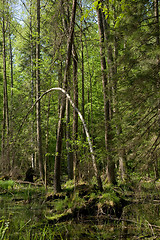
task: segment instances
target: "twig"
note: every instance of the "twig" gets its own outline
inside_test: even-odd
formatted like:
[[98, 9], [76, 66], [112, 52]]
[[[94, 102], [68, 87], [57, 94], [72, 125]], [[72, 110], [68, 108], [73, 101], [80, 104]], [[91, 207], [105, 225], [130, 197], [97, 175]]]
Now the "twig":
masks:
[[30, 218], [19, 230], [19, 233], [31, 220]]
[[147, 219], [146, 221], [151, 229], [153, 237], [154, 236], [155, 236], [153, 229], [153, 227], [149, 222]]
[[[139, 224], [139, 222], [129, 219], [119, 218], [115, 218], [109, 215], [105, 215], [106, 218], [112, 220], [121, 222], [120, 221], [124, 222], [122, 221], [126, 222], [133, 223], [137, 225]], [[153, 228], [156, 228], [160, 230], [160, 226], [150, 224], [147, 220], [146, 221], [152, 230], [153, 235], [154, 235]], [[145, 223], [141, 223], [141, 226], [142, 224], [145, 228]], [[104, 216], [104, 213], [103, 214]]]

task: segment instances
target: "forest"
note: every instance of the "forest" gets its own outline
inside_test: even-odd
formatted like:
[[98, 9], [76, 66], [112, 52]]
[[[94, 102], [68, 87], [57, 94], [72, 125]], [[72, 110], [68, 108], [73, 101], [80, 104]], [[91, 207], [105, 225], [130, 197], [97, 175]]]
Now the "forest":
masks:
[[24, 181], [28, 168], [34, 170], [34, 180], [46, 188], [50, 187], [55, 194], [63, 193], [64, 185], [69, 180], [76, 188], [82, 181], [88, 186], [95, 185], [98, 191], [103, 192], [107, 184], [115, 188], [121, 185], [133, 185], [143, 181], [155, 183], [160, 177], [160, 41], [159, 0], [153, 0], [32, 0], [0, 0], [0, 114], [0, 180]]
[[[109, 182], [114, 184], [118, 181], [125, 181], [135, 175], [148, 176], [159, 179], [160, 134], [159, 57], [160, 38], [159, 33], [159, 14], [158, 1], [85, 1], [53, 1], [33, 1], [1, 1], [1, 29], [0, 38], [1, 42], [0, 85], [1, 153], [1, 173], [6, 174], [21, 174], [29, 167], [37, 168], [42, 179], [44, 178], [45, 161], [47, 166], [47, 173], [53, 174], [54, 178], [53, 183], [56, 191], [60, 191], [61, 175], [68, 175], [68, 179], [75, 178], [76, 182], [80, 178], [90, 179], [97, 174]], [[94, 153], [90, 152], [89, 146], [82, 122], [79, 118], [76, 110], [61, 91], [48, 92], [41, 101], [37, 101], [39, 97], [51, 88], [62, 88], [69, 94], [76, 108], [80, 111], [88, 130]], [[95, 164], [92, 163], [92, 153], [95, 157]], [[36, 106], [30, 109], [37, 100]]]

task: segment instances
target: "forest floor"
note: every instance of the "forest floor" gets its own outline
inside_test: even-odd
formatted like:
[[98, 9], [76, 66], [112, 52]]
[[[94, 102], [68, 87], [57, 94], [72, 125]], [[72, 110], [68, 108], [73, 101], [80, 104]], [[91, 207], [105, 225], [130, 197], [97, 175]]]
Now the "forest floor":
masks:
[[107, 220], [116, 219], [120, 219], [125, 206], [136, 203], [160, 203], [160, 181], [155, 181], [149, 178], [142, 178], [142, 179], [131, 182], [126, 183], [115, 186], [106, 183], [103, 187], [105, 191], [100, 192], [96, 186], [97, 185], [90, 185], [84, 182], [80, 183], [75, 187], [72, 181], [68, 181], [63, 187], [64, 190], [59, 194], [55, 194], [51, 192], [46, 195], [46, 200], [47, 208], [46, 217], [49, 222], [65, 221], [74, 218], [84, 219], [89, 216], [95, 217], [101, 219]]
[[0, 180], [0, 195], [8, 195], [17, 204], [22, 202], [27, 203], [37, 201], [37, 197], [46, 207], [45, 214], [45, 220], [51, 223], [59, 222], [63, 221], [67, 221], [71, 219], [82, 219], [88, 217], [92, 217], [108, 219], [115, 218], [120, 218], [124, 207], [129, 204], [134, 203], [140, 203], [151, 201], [156, 202], [160, 201], [160, 181], [155, 182], [151, 179], [147, 178], [148, 179], [142, 179], [139, 181], [134, 181], [131, 183], [127, 183], [115, 186], [106, 183], [103, 187], [104, 191], [103, 192], [99, 191], [96, 185], [91, 185], [83, 181], [79, 182], [77, 186], [75, 186], [73, 181], [67, 181], [62, 187], [62, 192], [55, 194], [52, 189], [52, 187], [50, 187], [46, 190], [40, 183], [32, 184], [28, 182], [15, 181], [11, 180], [4, 181]]

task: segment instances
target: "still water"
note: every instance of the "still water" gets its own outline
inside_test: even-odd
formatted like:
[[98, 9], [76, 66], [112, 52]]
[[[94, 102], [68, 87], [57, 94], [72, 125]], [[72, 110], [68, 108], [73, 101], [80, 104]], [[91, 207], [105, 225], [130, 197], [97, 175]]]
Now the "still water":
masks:
[[51, 224], [49, 225], [45, 219], [46, 206], [42, 196], [37, 195], [34, 199], [26, 198], [26, 200], [20, 198], [20, 196], [16, 197], [0, 195], [0, 240], [19, 240], [17, 239], [26, 240], [57, 239], [72, 239], [76, 240], [85, 239], [83, 240], [92, 239], [108, 239], [112, 240], [117, 239], [124, 239], [128, 240], [137, 239], [160, 239], [160, 201], [149, 203], [135, 203], [124, 207], [121, 219], [114, 217], [110, 220], [110, 216], [103, 215], [88, 219], [79, 219], [76, 221], [71, 221], [63, 223]]

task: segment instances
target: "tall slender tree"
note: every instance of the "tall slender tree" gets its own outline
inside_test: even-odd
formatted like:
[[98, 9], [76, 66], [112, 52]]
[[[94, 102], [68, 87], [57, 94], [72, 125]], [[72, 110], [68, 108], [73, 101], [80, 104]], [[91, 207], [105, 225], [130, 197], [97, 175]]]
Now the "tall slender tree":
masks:
[[[74, 108], [73, 113], [73, 139], [75, 143], [74, 154], [74, 167], [75, 171], [74, 175], [76, 184], [77, 182], [79, 177], [78, 174], [78, 167], [79, 163], [78, 156], [78, 148], [77, 144], [78, 136], [78, 114], [76, 110]], [[78, 67], [78, 57], [75, 46], [73, 43], [72, 47], [73, 65], [73, 80], [74, 102], [76, 108], [78, 108], [78, 79], [77, 75]]]
[[[104, 103], [104, 107], [105, 127], [105, 144], [107, 156], [107, 170], [108, 180], [110, 183], [114, 183], [116, 182], [115, 173], [115, 164], [113, 159], [112, 158], [112, 153], [111, 149], [112, 143], [111, 124], [111, 111], [110, 96], [110, 92], [109, 81], [107, 77], [107, 68], [105, 56], [104, 35], [104, 24], [102, 10], [98, 5], [97, 9], [98, 23], [99, 32], [100, 40], [100, 47], [101, 65], [102, 79], [103, 87]], [[99, 3], [100, 5], [100, 0]]]
[[[160, 34], [159, 17], [159, 2], [158, 0], [154, 0], [153, 4], [154, 6], [154, 13], [156, 29], [156, 47], [159, 48], [160, 44]], [[156, 79], [156, 83], [157, 93], [159, 93], [160, 89], [160, 81], [159, 77], [160, 65], [160, 54], [157, 54], [157, 58], [156, 71], [155, 75]], [[155, 164], [155, 178], [158, 179], [159, 177], [159, 164], [157, 151], [157, 147], [156, 146], [154, 153], [153, 151], [153, 156]], [[158, 130], [158, 139], [160, 136], [160, 97], [158, 97], [158, 107], [157, 112]]]
[[7, 16], [6, 10], [7, 8], [7, 3], [3, 0], [3, 2], [2, 9], [3, 7], [2, 14], [2, 34], [3, 56], [3, 118], [2, 137], [2, 152], [1, 150], [2, 156], [1, 154], [4, 170], [9, 171], [10, 169], [9, 149], [9, 117], [8, 100], [7, 81], [7, 77], [6, 58], [6, 36]]
[[[38, 99], [39, 98], [41, 93], [40, 86], [40, 0], [37, 0], [37, 31], [36, 48], [36, 99]], [[38, 158], [40, 174], [42, 179], [44, 179], [44, 170], [43, 159], [42, 142], [41, 122], [41, 109], [40, 102], [39, 100], [36, 106], [37, 125], [37, 142]]]
[[[82, 75], [81, 79], [82, 89], [82, 113], [84, 120], [85, 118], [85, 108], [84, 110], [85, 102], [85, 89], [84, 85], [85, 81], [84, 66], [84, 50], [83, 35], [83, 29], [82, 20], [81, 22], [80, 28], [80, 32], [81, 48], [81, 69]], [[82, 0], [81, 2], [81, 16], [83, 16], [83, 12], [82, 9], [83, 5], [82, 4]], [[84, 130], [83, 131], [83, 135], [84, 141], [86, 140], [86, 136]]]
[[[30, 0], [29, 3], [29, 20], [30, 36], [30, 65], [31, 81], [31, 103], [33, 106], [34, 92], [34, 83], [35, 85], [34, 81], [35, 79], [34, 72], [34, 51], [35, 51], [33, 43], [33, 18], [32, 13], [33, 15], [33, 8], [32, 10], [33, 5], [32, 0]], [[32, 130], [31, 137], [32, 152], [31, 157], [32, 167], [34, 168], [36, 167], [36, 163], [35, 160], [36, 162], [35, 155], [33, 150], [34, 142], [34, 122], [33, 120], [31, 126]], [[34, 116], [34, 110], [32, 113], [33, 116], [32, 117]]]

